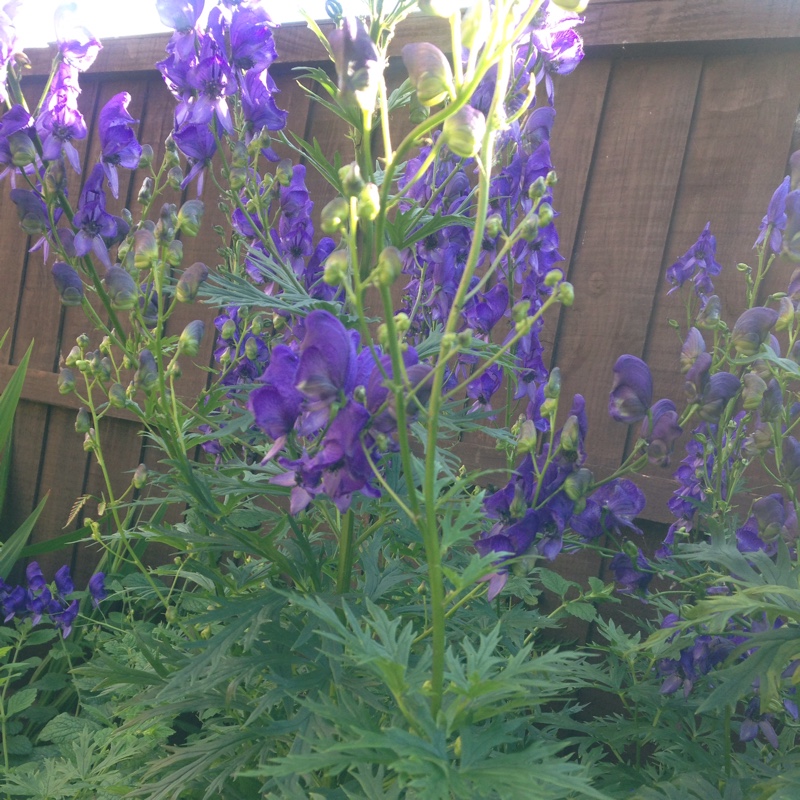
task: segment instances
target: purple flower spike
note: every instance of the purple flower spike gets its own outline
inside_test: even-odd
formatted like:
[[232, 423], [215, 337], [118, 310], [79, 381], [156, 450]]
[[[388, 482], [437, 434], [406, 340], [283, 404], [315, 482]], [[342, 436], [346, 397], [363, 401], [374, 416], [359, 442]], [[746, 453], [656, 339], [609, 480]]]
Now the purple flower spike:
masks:
[[652, 408], [642, 424], [641, 435], [648, 443], [647, 455], [650, 463], [660, 466], [668, 466], [675, 443], [682, 433], [682, 429], [678, 423], [678, 416], [675, 404], [670, 399], [661, 399]]
[[711, 278], [721, 273], [721, 266], [716, 260], [716, 239], [710, 232], [710, 223], [707, 224], [695, 244], [667, 270], [666, 278], [673, 286], [669, 293], [676, 291], [688, 280], [694, 282], [695, 294], [701, 298], [706, 298], [713, 294], [714, 289]]
[[617, 361], [614, 367], [614, 381], [609, 400], [609, 415], [617, 421], [629, 424], [641, 421], [645, 416], [652, 401], [652, 377], [649, 368], [645, 362], [632, 355], [623, 355]]
[[741, 315], [735, 324], [732, 333], [731, 340], [738, 354], [746, 356], [755, 355], [760, 349], [761, 345], [767, 341], [771, 330], [777, 321], [779, 315], [776, 310], [764, 307], [755, 307], [747, 310]]

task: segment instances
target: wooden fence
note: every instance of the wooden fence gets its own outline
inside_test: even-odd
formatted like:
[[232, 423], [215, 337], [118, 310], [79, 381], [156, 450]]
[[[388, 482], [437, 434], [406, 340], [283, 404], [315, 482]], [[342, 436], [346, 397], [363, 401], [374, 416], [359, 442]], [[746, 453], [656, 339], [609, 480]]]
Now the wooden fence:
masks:
[[[729, 274], [718, 282], [724, 309], [736, 310], [742, 299], [734, 264], [749, 258], [759, 224], [772, 193], [785, 173], [789, 154], [800, 146], [800, 0], [593, 0], [582, 29], [588, 56], [575, 74], [558, 82], [552, 156], [560, 178], [555, 195], [563, 253], [576, 293], [575, 306], [550, 321], [544, 335], [563, 374], [565, 395], [580, 391], [588, 400], [590, 466], [603, 473], [616, 467], [628, 446], [625, 427], [609, 420], [606, 409], [612, 364], [623, 351], [640, 355], [653, 366], [657, 397], [681, 398], [681, 382], [676, 373], [677, 341], [665, 320], [680, 314], [679, 305], [665, 295], [664, 270], [693, 243], [708, 220], [718, 240], [718, 258]], [[76, 497], [101, 494], [103, 478], [73, 429], [77, 405], [71, 395], [61, 396], [56, 389], [57, 364], [86, 326], [79, 309], [62, 309], [41, 251], [28, 252], [33, 243], [22, 235], [6, 186], [0, 193], [0, 245], [1, 253], [0, 330], [12, 329], [11, 344], [0, 353], [0, 388], [33, 339], [35, 344], [14, 438], [10, 501], [0, 531], [12, 532], [47, 491], [51, 495], [33, 537], [37, 542], [60, 534]], [[167, 35], [107, 41], [93, 69], [82, 78], [81, 107], [92, 132], [100, 107], [123, 89], [132, 94], [131, 112], [139, 121], [139, 140], [157, 146], [171, 130], [174, 103], [152, 65], [163, 56]], [[349, 155], [344, 126], [296, 86], [291, 70], [299, 64], [325, 64], [325, 52], [304, 25], [281, 27], [276, 36], [280, 61], [273, 71], [292, 130], [318, 139], [324, 150]], [[148, 458], [135, 425], [120, 412], [101, 433], [111, 468], [123, 488], [138, 463]], [[185, 242], [187, 265], [198, 259], [213, 265], [219, 242], [211, 228], [222, 220], [210, 181], [203, 192], [207, 211], [201, 236]], [[409, 41], [430, 40], [447, 51], [450, 39], [444, 26], [428, 18], [408, 21], [393, 42], [394, 56]], [[667, 521], [666, 501], [673, 486], [670, 469], [652, 472], [643, 480], [648, 496], [647, 519]], [[50, 63], [47, 52], [33, 52], [30, 96], [40, 92]], [[99, 153], [99, 141], [91, 132], [81, 148], [85, 177]], [[116, 211], [134, 200], [142, 175], [123, 181]], [[491, 468], [500, 460], [490, 445], [477, 444], [474, 464]], [[323, 180], [309, 173], [309, 187], [319, 210], [330, 195]], [[781, 264], [768, 289], [784, 288], [792, 269]], [[193, 306], [173, 322], [176, 332], [199, 312]], [[405, 74], [397, 57], [390, 66], [390, 78], [399, 82]], [[72, 564], [80, 577], [91, 568], [91, 556]], [[197, 362], [211, 362], [211, 336]], [[96, 503], [89, 502], [83, 513], [96, 516]], [[71, 189], [76, 197], [82, 179], [75, 177]], [[203, 381], [200, 373], [183, 381]]]

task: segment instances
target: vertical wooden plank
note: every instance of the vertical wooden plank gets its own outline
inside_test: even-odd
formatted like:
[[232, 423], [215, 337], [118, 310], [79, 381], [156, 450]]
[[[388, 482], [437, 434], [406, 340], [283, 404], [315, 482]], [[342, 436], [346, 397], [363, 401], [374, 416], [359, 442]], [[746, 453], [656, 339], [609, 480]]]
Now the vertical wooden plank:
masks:
[[626, 427], [608, 419], [607, 400], [615, 359], [622, 353], [642, 354], [658, 279], [658, 268], [672, 210], [701, 69], [699, 57], [640, 59], [620, 62], [614, 67], [582, 214], [568, 275], [575, 287], [575, 305], [562, 318], [553, 358], [562, 370], [564, 404], [576, 393], [586, 394], [589, 423], [588, 448], [591, 468], [604, 475], [618, 466], [625, 446]]

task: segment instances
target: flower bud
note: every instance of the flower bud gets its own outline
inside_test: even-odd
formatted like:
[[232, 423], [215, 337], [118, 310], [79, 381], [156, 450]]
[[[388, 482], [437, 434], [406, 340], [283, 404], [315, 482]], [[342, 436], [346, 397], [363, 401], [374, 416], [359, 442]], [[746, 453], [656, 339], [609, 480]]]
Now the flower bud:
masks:
[[756, 354], [764, 342], [768, 339], [770, 331], [778, 319], [778, 312], [773, 309], [762, 307], [755, 307], [747, 310], [741, 315], [735, 324], [731, 336], [731, 341], [736, 351], [740, 355], [748, 356]]
[[706, 346], [702, 335], [697, 328], [692, 327], [689, 332], [682, 346], [680, 356], [680, 366], [682, 374], [688, 373], [701, 354], [706, 352]]
[[111, 406], [118, 408], [124, 408], [127, 403], [127, 396], [124, 387], [118, 383], [110, 385], [108, 392], [108, 399]]
[[277, 165], [275, 174], [275, 178], [280, 185], [286, 187], [290, 185], [293, 175], [293, 165], [291, 159], [287, 158], [283, 158]]
[[67, 367], [75, 366], [76, 362], [82, 357], [81, 349], [76, 345], [70, 351], [65, 360], [65, 363]]
[[567, 418], [562, 428], [560, 442], [561, 450], [567, 453], [573, 453], [577, 452], [580, 442], [580, 424], [577, 416], [573, 414]]
[[248, 176], [248, 169], [244, 167], [234, 167], [230, 169], [228, 176], [228, 181], [231, 188], [235, 191], [239, 191], [246, 185]]
[[111, 360], [106, 356], [98, 358], [98, 359], [95, 365], [95, 374], [102, 383], [106, 383], [110, 380], [113, 367]]
[[437, 105], [449, 97], [455, 97], [455, 91], [452, 74], [449, 63], [443, 53], [435, 46], [427, 42], [407, 44], [403, 47], [402, 58], [408, 72], [410, 81], [416, 91], [419, 102], [424, 106], [428, 107]]
[[62, 305], [67, 306], [77, 306], [81, 304], [84, 294], [83, 282], [78, 274], [71, 266], [64, 262], [57, 262], [53, 265], [52, 272], [55, 285], [59, 293]]
[[399, 277], [402, 271], [402, 261], [400, 253], [398, 249], [392, 246], [387, 246], [379, 255], [376, 273], [378, 284], [384, 286], [391, 286]]
[[66, 170], [63, 158], [58, 158], [48, 163], [47, 167], [45, 171], [44, 184], [45, 193], [48, 197], [53, 198], [60, 192], [66, 192], [67, 188], [67, 177]]
[[90, 428], [85, 434], [83, 445], [83, 450], [86, 452], [91, 452], [95, 449], [96, 441], [96, 433], [94, 429]]
[[491, 10], [488, 0], [475, 0], [466, 11], [462, 19], [461, 32], [462, 45], [470, 50], [482, 47], [487, 40], [491, 27]]
[[147, 229], [140, 229], [135, 232], [133, 245], [134, 259], [134, 266], [140, 270], [146, 270], [151, 268], [157, 260], [158, 256], [158, 246], [153, 232]]
[[793, 302], [789, 297], [785, 296], [780, 299], [778, 311], [779, 315], [775, 325], [775, 330], [780, 331], [791, 330], [794, 324], [795, 316], [795, 311]]
[[253, 337], [249, 337], [245, 340], [244, 349], [245, 357], [252, 361], [257, 361], [259, 353], [257, 340]]
[[536, 201], [540, 200], [546, 192], [547, 186], [545, 179], [540, 176], [529, 185], [528, 194], [529, 199]]
[[194, 199], [186, 202], [182, 205], [177, 217], [177, 229], [189, 236], [196, 236], [199, 231], [204, 211], [204, 205], [202, 201], [198, 199]]
[[340, 286], [345, 282], [348, 270], [349, 262], [348, 256], [346, 250], [334, 250], [328, 257], [325, 262], [323, 274], [323, 281], [327, 284], [333, 286]]
[[347, 224], [349, 217], [349, 211], [350, 205], [346, 199], [342, 197], [336, 197], [325, 206], [322, 210], [320, 218], [320, 226], [324, 234], [332, 235], [339, 233]]
[[108, 269], [104, 278], [105, 287], [112, 307], [116, 310], [131, 310], [138, 304], [138, 289], [131, 275], [121, 267], [114, 265]]
[[75, 429], [76, 433], [81, 434], [87, 433], [91, 428], [91, 418], [86, 408], [81, 407], [77, 414], [75, 422]]
[[564, 491], [568, 498], [574, 501], [584, 498], [587, 494], [593, 481], [593, 474], [588, 468], [581, 468], [567, 477], [563, 485]]
[[360, 168], [356, 162], [353, 162], [341, 168], [338, 173], [343, 188], [343, 192], [346, 197], [350, 197], [357, 196], [363, 188], [365, 184], [361, 174]]
[[545, 227], [553, 222], [554, 214], [552, 206], [548, 203], [543, 203], [538, 207], [537, 213], [540, 227]]
[[135, 470], [133, 474], [132, 483], [135, 489], [142, 489], [146, 483], [148, 472], [147, 468], [144, 463], [140, 463]]
[[10, 151], [12, 164], [16, 167], [23, 167], [32, 164], [36, 161], [37, 154], [36, 149], [30, 137], [24, 131], [19, 131], [7, 137], [7, 144]]
[[152, 145], [146, 144], [141, 147], [141, 152], [137, 169], [148, 169], [152, 164], [154, 156], [154, 151]]
[[544, 284], [548, 287], [556, 287], [564, 278], [564, 274], [561, 269], [556, 268], [548, 271], [545, 277]]
[[158, 222], [155, 228], [155, 235], [160, 243], [167, 244], [175, 238], [175, 231], [177, 223], [177, 209], [175, 204], [165, 203], [162, 207]]
[[74, 391], [76, 384], [75, 374], [72, 369], [66, 368], [61, 368], [57, 381], [57, 385], [59, 393], [65, 395]]
[[501, 233], [503, 225], [501, 216], [495, 213], [486, 218], [485, 232], [488, 237], [495, 238]]
[[466, 105], [445, 119], [442, 130], [442, 140], [455, 155], [464, 158], [474, 157], [480, 150], [486, 127], [484, 114], [468, 105]]
[[516, 454], [519, 456], [529, 453], [535, 452], [537, 443], [537, 431], [534, 422], [528, 418], [520, 425], [516, 443]]
[[532, 241], [537, 237], [539, 230], [539, 219], [536, 214], [530, 213], [523, 218], [519, 224], [519, 228], [520, 236], [526, 241]]
[[645, 416], [651, 404], [653, 387], [650, 369], [644, 361], [632, 355], [624, 355], [619, 357], [613, 369], [614, 373], [614, 380], [609, 399], [609, 415], [617, 421], [629, 424], [641, 421]]
[[572, 284], [564, 280], [557, 288], [557, 301], [566, 307], [571, 307], [574, 303], [574, 288]]
[[152, 352], [148, 349], [142, 349], [139, 354], [139, 365], [134, 376], [134, 385], [136, 389], [141, 389], [147, 394], [155, 387], [158, 382], [158, 369]]
[[171, 132], [165, 140], [165, 148], [164, 164], [167, 169], [180, 164], [180, 155]]
[[554, 367], [551, 371], [547, 382], [544, 387], [543, 393], [545, 398], [552, 399], [559, 399], [561, 388], [560, 368]]
[[754, 372], [749, 372], [743, 376], [743, 385], [742, 394], [743, 408], [746, 410], [755, 410], [759, 408], [762, 402], [764, 394], [767, 388], [767, 384], [759, 375]]
[[165, 255], [165, 259], [167, 264], [172, 267], [180, 266], [183, 259], [183, 245], [181, 241], [177, 239], [175, 239], [168, 243]]
[[721, 305], [718, 295], [711, 295], [707, 300], [705, 304], [698, 314], [695, 323], [697, 327], [703, 330], [714, 330], [720, 325]]
[[143, 181], [137, 197], [139, 204], [146, 205], [152, 201], [154, 190], [154, 182], [152, 178], [148, 176]]
[[176, 286], [176, 296], [179, 302], [184, 303], [189, 303], [194, 301], [198, 293], [200, 285], [208, 278], [209, 271], [207, 266], [201, 262], [196, 262], [183, 272]]
[[699, 402], [700, 402], [699, 417], [707, 422], [717, 423], [728, 402], [735, 397], [741, 385], [739, 379], [733, 374], [726, 372], [719, 372], [712, 375], [706, 384]]
[[220, 330], [220, 337], [224, 340], [229, 341], [233, 339], [237, 332], [237, 327], [236, 322], [232, 319], [227, 319], [223, 324]]
[[167, 172], [167, 183], [169, 187], [176, 191], [179, 191], [184, 178], [183, 172], [180, 166], [174, 166]]
[[194, 320], [185, 327], [180, 336], [178, 344], [178, 353], [190, 357], [194, 357], [198, 355], [205, 328], [205, 323], [200, 320]]
[[358, 218], [363, 222], [376, 220], [380, 209], [380, 192], [376, 184], [372, 183], [367, 183], [358, 194], [357, 207]]
[[425, 121], [430, 115], [430, 110], [420, 103], [416, 93], [411, 95], [409, 103], [409, 120], [414, 125], [418, 125]]
[[512, 309], [512, 320], [516, 323], [523, 322], [528, 316], [531, 304], [529, 299], [523, 299], [515, 303]]

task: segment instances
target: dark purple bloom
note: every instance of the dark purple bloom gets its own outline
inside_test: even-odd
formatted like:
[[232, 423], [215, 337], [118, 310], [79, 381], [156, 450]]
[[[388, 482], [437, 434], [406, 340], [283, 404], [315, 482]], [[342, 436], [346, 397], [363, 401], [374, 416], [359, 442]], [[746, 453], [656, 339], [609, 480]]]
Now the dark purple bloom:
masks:
[[786, 227], [787, 217], [785, 210], [787, 196], [790, 190], [790, 178], [788, 175], [774, 193], [770, 201], [767, 212], [762, 221], [758, 237], [753, 247], [756, 247], [763, 242], [767, 242], [769, 249], [775, 253], [780, 253], [782, 241], [782, 234]]
[[796, 189], [787, 196], [785, 205], [787, 217], [787, 221], [783, 238], [782, 254], [794, 261], [800, 261], [800, 189]]
[[227, 133], [233, 134], [233, 126], [226, 98], [237, 90], [232, 69], [221, 49], [215, 45], [211, 37], [202, 39], [200, 51], [197, 61], [188, 71], [186, 75], [187, 87], [193, 91], [193, 96], [183, 99], [176, 110], [176, 121], [179, 126], [186, 124], [207, 125], [215, 118]]
[[493, 365], [487, 369], [476, 379], [470, 382], [467, 387], [467, 396], [474, 401], [470, 411], [490, 412], [492, 409], [491, 402], [491, 398], [500, 387], [502, 382], [502, 368], [497, 365]]
[[79, 199], [78, 209], [73, 218], [73, 225], [78, 229], [73, 242], [77, 257], [86, 256], [91, 250], [109, 268], [110, 262], [107, 246], [104, 240], [114, 238], [118, 235], [119, 224], [118, 219], [105, 211], [106, 198], [103, 188], [104, 175], [103, 166], [96, 164], [85, 184]]
[[108, 596], [108, 593], [105, 586], [105, 576], [103, 572], [98, 572], [91, 577], [88, 583], [88, 589], [92, 598], [95, 608], [104, 599]]
[[40, 194], [26, 189], [12, 189], [9, 194], [16, 207], [22, 229], [26, 233], [32, 236], [43, 234], [49, 229], [49, 221], [46, 204]]
[[64, 597], [74, 592], [74, 585], [70, 573], [69, 565], [63, 565], [56, 573], [54, 578], [58, 593]]
[[61, 298], [62, 305], [67, 306], [77, 306], [81, 304], [84, 294], [83, 282], [77, 272], [68, 264], [64, 262], [57, 262], [53, 265], [52, 274], [56, 288]]
[[508, 306], [509, 294], [508, 289], [503, 283], [498, 283], [490, 290], [484, 294], [479, 294], [470, 299], [464, 309], [464, 316], [468, 325], [480, 333], [488, 334], [500, 320], [506, 311]]
[[232, 16], [229, 32], [231, 52], [231, 63], [243, 71], [255, 70], [260, 72], [266, 69], [278, 58], [271, 30], [271, 20], [263, 8], [255, 6], [250, 8], [239, 7]]
[[643, 595], [646, 591], [654, 573], [651, 566], [640, 549], [637, 549], [637, 555], [635, 563], [627, 553], [622, 552], [615, 554], [610, 563], [610, 568], [613, 572], [618, 586], [617, 590], [621, 593], [628, 594], [638, 594]]
[[738, 354], [746, 356], [755, 355], [760, 349], [761, 345], [767, 341], [771, 330], [777, 321], [779, 315], [776, 310], [765, 307], [754, 307], [747, 310], [740, 315], [733, 328], [731, 340]]
[[682, 287], [687, 280], [691, 280], [695, 285], [695, 293], [703, 299], [709, 296], [714, 292], [711, 277], [718, 275], [721, 270], [721, 266], [716, 260], [716, 239], [710, 232], [710, 223], [707, 224], [695, 244], [667, 270], [666, 277], [673, 286], [671, 293]]
[[[188, 124], [183, 126], [173, 134], [173, 139], [180, 150], [192, 163], [191, 169], [182, 182], [181, 188], [185, 188], [190, 182], [208, 166], [217, 148], [216, 142], [213, 133], [207, 125]], [[198, 184], [198, 194], [202, 193], [202, 179]]]
[[362, 21], [353, 17], [348, 17], [343, 22], [343, 26], [332, 32], [329, 37], [330, 46], [334, 56], [338, 79], [338, 86], [341, 100], [346, 104], [354, 103], [360, 108], [371, 113], [375, 106], [375, 100], [381, 73], [381, 68], [378, 51]]
[[315, 310], [308, 315], [305, 322], [306, 332], [300, 348], [300, 362], [297, 370], [296, 387], [310, 400], [329, 404], [341, 393], [347, 393], [354, 388], [356, 361], [356, 342], [354, 337], [339, 320], [327, 311]]
[[631, 480], [619, 479], [601, 487], [590, 496], [584, 510], [570, 519], [569, 523], [573, 530], [587, 540], [594, 539], [605, 533], [613, 533], [621, 536], [624, 528], [641, 535], [641, 531], [632, 521], [643, 511], [646, 501], [644, 494]]
[[614, 367], [614, 381], [609, 400], [609, 413], [612, 418], [618, 421], [630, 424], [640, 421], [644, 418], [652, 401], [652, 377], [649, 368], [645, 362], [632, 355], [623, 355], [617, 361]]
[[264, 129], [275, 131], [283, 129], [286, 125], [288, 113], [278, 108], [274, 99], [274, 94], [278, 91], [273, 80], [266, 71], [258, 72], [251, 70], [244, 77], [243, 86], [240, 97], [246, 126], [246, 134], [248, 142]]
[[698, 402], [702, 396], [708, 382], [711, 365], [713, 360], [711, 354], [704, 352], [700, 352], [697, 356], [694, 362], [687, 372], [684, 386], [688, 401], [692, 403]]
[[699, 402], [700, 402], [699, 417], [707, 422], [716, 423], [719, 419], [728, 402], [736, 396], [741, 386], [740, 380], [733, 374], [726, 372], [718, 372], [711, 376], [706, 384]]
[[655, 403], [643, 421], [640, 435], [647, 441], [648, 446], [647, 453], [650, 463], [668, 467], [675, 443], [682, 433], [682, 429], [678, 423], [678, 416], [675, 404], [670, 399], [663, 399]]
[[127, 92], [121, 92], [109, 100], [100, 112], [98, 128], [102, 151], [101, 161], [113, 195], [118, 198], [119, 184], [116, 166], [120, 166], [129, 169], [135, 169], [138, 165], [143, 150], [131, 128], [137, 121], [126, 111], [131, 98]]
[[26, 569], [26, 576], [29, 588], [32, 592], [40, 592], [46, 588], [46, 584], [41, 570], [37, 562], [34, 561], [29, 563]]
[[61, 90], [51, 94], [46, 106], [36, 121], [36, 128], [42, 140], [42, 158], [46, 161], [58, 160], [63, 152], [75, 172], [80, 172], [80, 157], [71, 140], [85, 138], [87, 134], [85, 121], [77, 106], [77, 94], [67, 90]]

